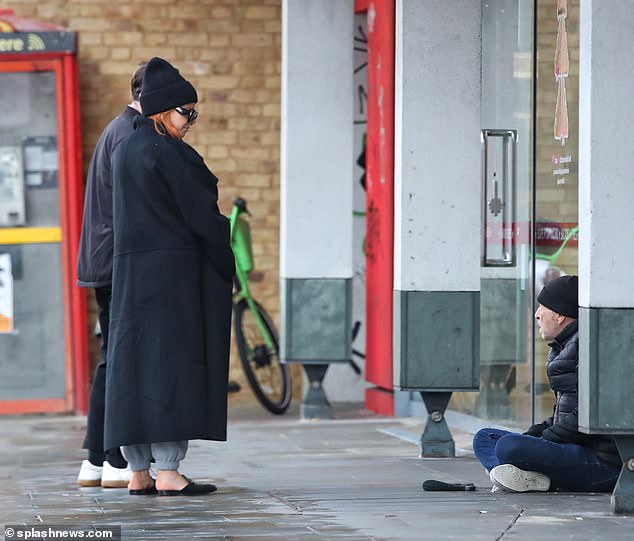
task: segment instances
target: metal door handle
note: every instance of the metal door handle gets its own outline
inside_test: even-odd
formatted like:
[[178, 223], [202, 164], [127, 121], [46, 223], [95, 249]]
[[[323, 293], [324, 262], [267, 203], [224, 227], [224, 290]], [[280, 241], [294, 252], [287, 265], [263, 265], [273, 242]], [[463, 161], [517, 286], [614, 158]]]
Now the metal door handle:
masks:
[[481, 266], [488, 267], [516, 266], [515, 230], [516, 224], [516, 163], [517, 131], [504, 129], [482, 129], [481, 136], [483, 158], [482, 177], [482, 223]]

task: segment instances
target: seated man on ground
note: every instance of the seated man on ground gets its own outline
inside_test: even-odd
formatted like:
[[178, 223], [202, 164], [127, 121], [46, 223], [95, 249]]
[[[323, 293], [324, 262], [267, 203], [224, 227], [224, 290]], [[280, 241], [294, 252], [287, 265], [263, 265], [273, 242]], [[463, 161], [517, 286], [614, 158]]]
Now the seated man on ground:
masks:
[[564, 276], [549, 282], [538, 295], [539, 306], [535, 314], [542, 338], [551, 341], [547, 364], [547, 372], [550, 385], [555, 395], [553, 415], [541, 423], [532, 426], [522, 434], [491, 428], [482, 429], [475, 434], [473, 442], [474, 453], [488, 471], [495, 490], [517, 492], [559, 490], [578, 492], [608, 492], [613, 490], [620, 472], [622, 463], [614, 442], [610, 436], [584, 434], [578, 431], [578, 342], [578, 280], [576, 276]]

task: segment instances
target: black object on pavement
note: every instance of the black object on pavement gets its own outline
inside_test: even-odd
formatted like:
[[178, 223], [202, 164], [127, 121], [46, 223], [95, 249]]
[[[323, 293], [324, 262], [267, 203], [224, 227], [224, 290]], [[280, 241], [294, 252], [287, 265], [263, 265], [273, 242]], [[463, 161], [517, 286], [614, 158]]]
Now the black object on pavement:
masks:
[[475, 484], [471, 483], [447, 483], [442, 481], [434, 480], [425, 480], [422, 485], [423, 490], [428, 491], [475, 491]]

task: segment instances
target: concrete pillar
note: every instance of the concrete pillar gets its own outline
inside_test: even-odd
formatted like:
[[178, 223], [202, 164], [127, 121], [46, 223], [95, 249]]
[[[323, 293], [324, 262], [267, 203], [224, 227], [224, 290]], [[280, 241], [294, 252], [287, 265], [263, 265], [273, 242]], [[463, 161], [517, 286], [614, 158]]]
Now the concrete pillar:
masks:
[[[479, 0], [398, 0], [396, 18], [395, 212], [394, 333], [394, 384], [396, 388], [441, 393], [457, 390], [477, 390], [479, 383], [479, 330], [481, 146], [480, 140], [481, 30], [481, 4]], [[446, 432], [437, 425], [444, 422], [443, 411], [430, 412], [426, 431], [434, 430], [428, 439], [424, 433], [421, 442], [423, 456], [453, 455], [453, 440], [434, 440], [435, 435]], [[424, 400], [430, 403], [447, 403], [448, 400]]]
[[[353, 147], [353, 52], [354, 2], [339, 0], [283, 0], [281, 167], [281, 228], [280, 251], [281, 303], [281, 356], [283, 360], [308, 364], [320, 364], [348, 360], [351, 356], [351, 301], [353, 206], [352, 200], [354, 156]], [[312, 392], [309, 416], [329, 416], [325, 394], [320, 407]], [[314, 392], [320, 381], [311, 385]]]
[[634, 15], [631, 0], [612, 0], [607, 11], [603, 2], [594, 0], [580, 0], [580, 67], [579, 154], [579, 301], [580, 305], [579, 430], [589, 433], [614, 435], [625, 463], [612, 498], [612, 510], [618, 513], [634, 513], [634, 396], [629, 375], [634, 372], [634, 288], [631, 283], [634, 255], [632, 209], [634, 198], [634, 183], [632, 179], [632, 161], [634, 114], [632, 95], [634, 88], [634, 56], [622, 52], [629, 51]]

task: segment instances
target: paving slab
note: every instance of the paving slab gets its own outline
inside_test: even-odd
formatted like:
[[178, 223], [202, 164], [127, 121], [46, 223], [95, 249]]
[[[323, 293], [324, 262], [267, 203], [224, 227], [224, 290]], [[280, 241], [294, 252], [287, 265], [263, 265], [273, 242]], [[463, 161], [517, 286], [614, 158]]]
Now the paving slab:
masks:
[[[206, 539], [291, 540], [295, 539], [476, 540], [634, 540], [634, 517], [611, 514], [609, 494], [534, 493], [530, 494], [492, 493], [489, 478], [470, 452], [470, 433], [452, 429], [460, 457], [453, 459], [420, 459], [415, 443], [423, 428], [422, 420], [379, 417], [357, 407], [333, 405], [335, 421], [299, 421], [296, 408], [280, 418], [247, 408], [231, 414], [227, 443], [193, 441], [181, 469], [195, 480], [214, 482], [220, 491], [206, 497], [130, 497], [125, 489], [80, 488], [74, 483], [84, 452], [80, 449], [86, 418], [75, 416], [0, 417], [0, 519], [3, 524], [95, 526], [122, 525], [122, 539]], [[476, 483], [476, 492], [423, 492], [421, 482], [428, 478]]]

